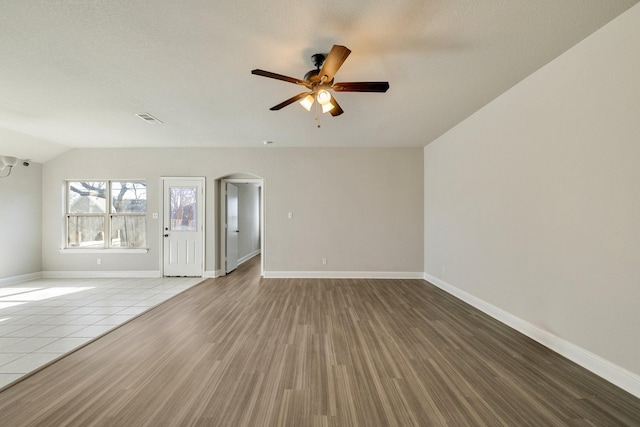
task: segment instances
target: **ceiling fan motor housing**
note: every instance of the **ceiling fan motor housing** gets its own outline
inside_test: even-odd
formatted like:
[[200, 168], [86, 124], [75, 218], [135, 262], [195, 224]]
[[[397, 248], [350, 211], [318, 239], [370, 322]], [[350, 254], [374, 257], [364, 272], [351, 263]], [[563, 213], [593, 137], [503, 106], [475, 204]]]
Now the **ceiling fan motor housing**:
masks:
[[326, 54], [317, 53], [311, 56], [311, 60], [316, 69], [308, 71], [304, 76], [304, 80], [311, 82], [316, 82], [320, 80], [318, 76], [324, 63], [326, 59]]
[[313, 55], [312, 54], [311, 58], [313, 65], [319, 70], [322, 66], [326, 58], [326, 54], [317, 53]]
[[[315, 69], [309, 71], [305, 74], [304, 79], [306, 81], [318, 80], [317, 77], [319, 73], [320, 71], [320, 69]], [[315, 79], [312, 78], [316, 77]]]

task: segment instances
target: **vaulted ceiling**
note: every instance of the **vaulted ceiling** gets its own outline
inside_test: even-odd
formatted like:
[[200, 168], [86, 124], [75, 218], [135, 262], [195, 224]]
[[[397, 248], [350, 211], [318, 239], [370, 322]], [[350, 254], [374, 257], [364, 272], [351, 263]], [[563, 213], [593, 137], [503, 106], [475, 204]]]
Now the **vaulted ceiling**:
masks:
[[[190, 0], [107, 1], [91, 0], [39, 1], [7, 0], [0, 7], [0, 154], [44, 162], [74, 147], [257, 147], [267, 140], [280, 147], [422, 147], [639, 1], [633, 0], [409, 0], [250, 1]], [[250, 74], [251, 69], [259, 68], [301, 79], [313, 66], [309, 57], [315, 53], [328, 53], [333, 43], [347, 46], [353, 51], [337, 74], [336, 81], [390, 81], [388, 93], [335, 93], [345, 113], [337, 118], [326, 114], [316, 121], [314, 115], [295, 103], [275, 113], [269, 108], [302, 91], [299, 86]], [[164, 123], [156, 126], [135, 117], [135, 113], [150, 113]]]

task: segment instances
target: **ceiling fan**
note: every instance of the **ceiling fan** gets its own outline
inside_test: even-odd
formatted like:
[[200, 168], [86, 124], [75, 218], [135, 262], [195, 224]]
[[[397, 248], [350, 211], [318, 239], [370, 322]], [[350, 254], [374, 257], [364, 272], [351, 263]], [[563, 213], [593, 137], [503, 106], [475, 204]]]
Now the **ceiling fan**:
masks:
[[352, 51], [344, 46], [334, 45], [328, 55], [322, 54], [314, 54], [311, 58], [316, 69], [307, 72], [302, 80], [254, 68], [251, 73], [257, 75], [305, 86], [308, 90], [292, 97], [269, 109], [273, 111], [279, 110], [297, 101], [305, 108], [310, 111], [315, 102], [318, 108], [322, 108], [323, 113], [329, 112], [333, 116], [338, 116], [344, 112], [330, 91], [341, 92], [386, 92], [389, 88], [389, 82], [344, 82], [334, 83], [334, 76]]

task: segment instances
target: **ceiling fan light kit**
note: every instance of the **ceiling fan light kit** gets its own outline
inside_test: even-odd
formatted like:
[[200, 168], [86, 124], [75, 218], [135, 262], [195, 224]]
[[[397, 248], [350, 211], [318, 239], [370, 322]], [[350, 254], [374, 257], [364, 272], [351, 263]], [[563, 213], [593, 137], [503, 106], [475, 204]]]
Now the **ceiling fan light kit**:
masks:
[[332, 111], [334, 109], [334, 105], [333, 105], [330, 103], [324, 103], [326, 104], [321, 104], [322, 108], [322, 112], [324, 113]]
[[315, 99], [311, 94], [309, 94], [300, 101], [300, 104], [308, 111], [310, 111]]
[[325, 105], [329, 103], [331, 99], [331, 95], [327, 90], [323, 89], [319, 90], [316, 96], [318, 103], [319, 103], [324, 106]]
[[352, 82], [334, 83], [334, 77], [351, 52], [347, 47], [338, 45], [334, 45], [328, 55], [320, 54], [314, 54], [311, 58], [316, 69], [307, 72], [302, 80], [259, 69], [251, 70], [252, 74], [275, 79], [304, 86], [308, 91], [294, 96], [271, 108], [272, 111], [277, 111], [295, 102], [298, 102], [309, 112], [315, 103], [322, 108], [322, 113], [329, 113], [334, 117], [340, 115], [344, 112], [330, 91], [341, 92], [370, 92], [385, 93], [389, 88], [389, 82]]

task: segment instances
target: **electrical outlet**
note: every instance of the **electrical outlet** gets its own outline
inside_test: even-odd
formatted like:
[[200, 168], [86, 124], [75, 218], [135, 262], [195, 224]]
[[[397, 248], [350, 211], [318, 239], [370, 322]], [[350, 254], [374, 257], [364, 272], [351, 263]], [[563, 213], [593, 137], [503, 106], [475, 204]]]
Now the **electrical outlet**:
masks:
[[327, 264], [327, 258], [322, 258], [322, 264], [325, 265]]

